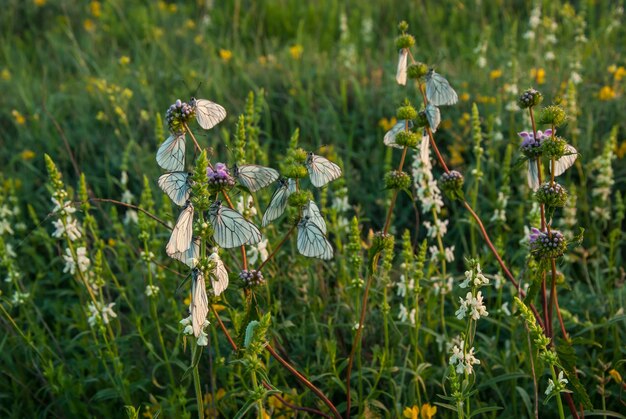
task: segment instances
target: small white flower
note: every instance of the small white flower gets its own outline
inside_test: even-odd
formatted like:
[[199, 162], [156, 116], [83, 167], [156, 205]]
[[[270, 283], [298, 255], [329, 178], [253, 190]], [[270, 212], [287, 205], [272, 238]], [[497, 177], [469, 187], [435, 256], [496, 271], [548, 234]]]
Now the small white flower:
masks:
[[582, 81], [582, 77], [578, 72], [574, 71], [573, 70], [570, 76], [570, 81], [575, 84], [580, 84]]
[[156, 297], [158, 294], [160, 290], [160, 289], [158, 286], [154, 285], [147, 285], [145, 291], [146, 296], [149, 297]]
[[208, 344], [208, 336], [206, 332], [203, 331], [205, 330], [201, 330], [196, 342], [198, 346], [207, 346]]
[[138, 222], [138, 212], [132, 209], [128, 209], [125, 214], [125, 217], [123, 222], [126, 226], [127, 225], [131, 223], [137, 224]]
[[244, 199], [243, 195], [239, 197], [237, 204], [237, 209], [241, 215], [242, 214], [247, 217], [251, 217], [256, 215], [257, 213], [256, 207], [254, 205], [254, 201], [251, 195], [247, 195], [247, 201], [244, 205]]
[[117, 314], [113, 310], [113, 306], [115, 306], [115, 303], [109, 303], [108, 305], [104, 305], [99, 302], [97, 302], [95, 306], [92, 301], [88, 305], [88, 309], [91, 315], [88, 319], [89, 325], [93, 327], [101, 321], [104, 324], [108, 324], [111, 318], [116, 318]]
[[487, 64], [487, 60], [486, 57], [482, 56], [479, 56], [477, 60], [477, 66], [480, 68], [485, 68]]
[[472, 308], [471, 311], [471, 316], [473, 320], [478, 320], [482, 317], [487, 317], [489, 313], [487, 312], [486, 308], [483, 303], [483, 297], [480, 290], [475, 297], [476, 298], [472, 298], [471, 303]]
[[446, 261], [451, 263], [452, 262], [455, 260], [454, 252], [455, 246], [453, 246], [445, 248], [445, 257]]
[[121, 173], [120, 180], [120, 182], [122, 186], [126, 186], [128, 182], [128, 175], [126, 171], [124, 169]]
[[551, 51], [549, 51], [545, 53], [545, 57], [546, 61], [554, 61], [556, 58], [555, 53]]
[[18, 291], [17, 291], [12, 295], [11, 302], [14, 305], [23, 305], [30, 296], [30, 293], [22, 293]]
[[337, 196], [334, 197], [332, 203], [331, 208], [336, 210], [338, 213], [342, 213], [346, 212], [350, 210], [350, 205], [348, 201], [347, 188], [343, 188], [337, 192]]
[[269, 257], [269, 253], [267, 249], [268, 239], [265, 238], [255, 245], [248, 246], [248, 256], [250, 265], [255, 265], [259, 258], [263, 263]]
[[88, 269], [91, 263], [89, 258], [88, 257], [86, 248], [81, 246], [76, 249], [76, 254], [77, 258], [76, 262], [80, 272], [85, 273]]
[[550, 395], [554, 389], [555, 387], [554, 383], [552, 379], [548, 379], [548, 385], [545, 392], [545, 395]]
[[8, 205], [2, 205], [0, 208], [0, 218], [8, 218], [12, 216], [13, 214], [13, 213], [9, 207]]
[[396, 291], [396, 295], [403, 298], [406, 296], [406, 285], [405, 276], [406, 275], [402, 274], [399, 281], [395, 284], [397, 289]]
[[70, 249], [66, 247], [65, 253], [66, 251], [66, 255], [62, 255], [65, 261], [65, 266], [63, 270], [63, 273], [69, 273], [72, 275], [74, 275], [76, 271], [76, 265], [72, 254]]
[[68, 215], [65, 219], [65, 223], [60, 219], [52, 222], [56, 230], [51, 235], [56, 238], [60, 238], [66, 235], [70, 241], [74, 241], [82, 236], [79, 225], [77, 220]]
[[66, 201], [62, 203], [57, 200], [56, 198], [52, 197], [51, 199], [54, 205], [52, 212], [56, 213], [57, 212], [61, 214], [62, 215], [69, 215], [73, 214], [76, 210], [77, 209], [73, 206], [71, 201]]
[[9, 221], [5, 219], [1, 219], [3, 220], [0, 220], [0, 235], [4, 235], [6, 233], [10, 235], [14, 235], [14, 232]]
[[121, 199], [122, 202], [127, 204], [131, 204], [135, 197], [134, 196], [127, 188], [123, 193]]
[[408, 311], [406, 307], [401, 303], [400, 306], [400, 310], [398, 316], [398, 320], [400, 320], [402, 322], [406, 322], [406, 321], [408, 317]]
[[508, 302], [504, 302], [501, 307], [501, 310], [505, 315], [510, 316], [511, 316], [511, 313], [508, 307], [509, 302], [507, 301]]

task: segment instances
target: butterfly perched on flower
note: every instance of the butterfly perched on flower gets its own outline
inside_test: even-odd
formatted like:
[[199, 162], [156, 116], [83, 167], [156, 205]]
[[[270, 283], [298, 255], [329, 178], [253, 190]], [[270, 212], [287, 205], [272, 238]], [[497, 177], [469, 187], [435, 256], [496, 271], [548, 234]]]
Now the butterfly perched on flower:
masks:
[[400, 85], [406, 85], [407, 78], [408, 56], [410, 51], [406, 48], [402, 48], [399, 52], [398, 62], [396, 76], [396, 82]]
[[210, 278], [213, 291], [214, 295], [218, 296], [228, 287], [229, 283], [229, 278], [228, 273], [225, 266], [223, 262], [217, 253], [213, 253], [208, 257], [209, 261], [214, 263], [215, 267], [210, 273]]
[[191, 298], [190, 306], [189, 310], [192, 318], [192, 325], [194, 336], [199, 337], [200, 335], [209, 311], [208, 298], [206, 291], [206, 285], [204, 276], [199, 269], [194, 268], [192, 271]]
[[231, 248], [241, 246], [247, 244], [257, 244], [262, 238], [260, 231], [255, 225], [248, 221], [240, 214], [234, 210], [223, 206], [220, 200], [217, 200], [211, 204], [209, 211], [209, 218], [214, 230], [213, 238], [220, 247], [227, 248]]
[[205, 99], [198, 99], [191, 97], [190, 104], [195, 112], [197, 122], [205, 130], [211, 129], [226, 118], [227, 114], [226, 110], [220, 105]]
[[190, 179], [191, 173], [179, 171], [173, 172], [162, 174], [157, 181], [158, 185], [175, 204], [179, 206], [184, 206], [190, 195], [191, 187]]
[[313, 219], [309, 216], [303, 216], [297, 226], [298, 230], [297, 243], [297, 248], [300, 253], [305, 256], [328, 260], [332, 258], [334, 252], [332, 246], [325, 236], [323, 232]]
[[413, 121], [409, 120], [400, 120], [388, 131], [385, 134], [383, 141], [386, 146], [402, 149], [403, 146], [398, 145], [396, 141], [396, 137], [398, 133], [407, 129], [412, 129], [414, 125]]
[[314, 186], [319, 188], [340, 177], [342, 173], [341, 169], [338, 165], [323, 157], [310, 152], [309, 151], [305, 164], [308, 171], [311, 182]]
[[262, 221], [262, 226], [265, 227], [271, 222], [280, 217], [284, 212], [287, 206], [289, 196], [296, 191], [296, 184], [294, 180], [284, 178], [277, 181], [279, 185], [273, 194], [267, 209], [264, 214]]
[[268, 186], [279, 178], [279, 174], [275, 169], [257, 165], [233, 165], [233, 175], [239, 182], [243, 186], [251, 192], [256, 192], [264, 187]]
[[190, 248], [192, 241], [194, 209], [194, 208], [191, 202], [187, 201], [186, 205], [181, 212], [174, 227], [169, 241], [166, 247], [166, 254], [171, 255], [182, 252], [186, 252]]
[[429, 102], [436, 106], [452, 105], [458, 102], [458, 96], [454, 89], [450, 85], [448, 81], [444, 77], [437, 73], [431, 68], [425, 77], [426, 83], [426, 95]]
[[160, 167], [171, 172], [180, 172], [184, 170], [185, 166], [185, 144], [186, 140], [184, 132], [178, 132], [170, 135], [159, 148], [156, 156], [156, 160]]

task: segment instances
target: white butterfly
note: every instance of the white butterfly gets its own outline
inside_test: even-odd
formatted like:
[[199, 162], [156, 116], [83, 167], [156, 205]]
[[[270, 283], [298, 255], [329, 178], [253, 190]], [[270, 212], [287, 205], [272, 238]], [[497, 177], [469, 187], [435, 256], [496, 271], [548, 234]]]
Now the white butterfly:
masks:
[[220, 200], [216, 200], [209, 208], [209, 218], [214, 230], [213, 238], [220, 247], [225, 248], [232, 248], [248, 244], [253, 244], [258, 243], [261, 239], [261, 234], [257, 227], [248, 221], [240, 214], [236, 211], [222, 205]]
[[434, 71], [434, 69], [430, 69], [426, 76], [426, 95], [429, 102], [436, 106], [452, 105], [458, 102], [458, 98], [457, 94], [444, 77]]
[[212, 128], [225, 119], [227, 115], [226, 110], [220, 105], [205, 99], [199, 99], [191, 98], [190, 104], [195, 110], [196, 118], [198, 123], [203, 129], [207, 130]]
[[192, 319], [192, 325], [194, 336], [199, 337], [207, 317], [209, 309], [208, 304], [208, 297], [206, 291], [206, 286], [204, 277], [202, 273], [199, 269], [194, 269], [192, 273], [191, 300], [190, 307], [190, 312]]
[[172, 255], [176, 253], [185, 252], [190, 248], [192, 240], [194, 208], [191, 202], [187, 202], [186, 206], [181, 212], [175, 225], [168, 243], [166, 247], [166, 252], [168, 255]]
[[527, 179], [529, 187], [534, 191], [540, 186], [539, 177], [538, 165], [540, 162], [536, 159], [530, 159], [528, 162], [528, 166]]
[[425, 130], [424, 130], [420, 146], [420, 159], [423, 165], [429, 165], [430, 163], [429, 135], [427, 134]]
[[306, 162], [306, 166], [308, 171], [311, 182], [315, 187], [322, 187], [341, 176], [342, 172], [339, 166], [327, 159], [309, 152]]
[[212, 253], [208, 259], [216, 264], [215, 269], [211, 272], [210, 277], [213, 290], [215, 296], [219, 296], [229, 285], [229, 278], [228, 273], [225, 266], [223, 262], [217, 253]]
[[161, 175], [158, 180], [158, 185], [172, 200], [177, 206], [183, 206], [189, 198], [191, 189], [190, 180], [191, 173], [185, 172], [172, 172]]
[[320, 228], [312, 220], [307, 217], [303, 217], [298, 224], [298, 228], [297, 247], [299, 252], [303, 255], [309, 257], [313, 257], [327, 260], [333, 258], [333, 249], [331, 245]]
[[314, 201], [310, 200], [307, 205], [303, 207], [303, 217], [308, 218], [310, 222], [312, 222], [321, 230], [324, 235], [327, 231], [326, 224], [317, 205], [316, 205]]
[[440, 111], [438, 107], [430, 103], [428, 103], [425, 109], [425, 113], [430, 127], [433, 133], [436, 132], [439, 125], [441, 121], [441, 116]]
[[[388, 131], [386, 133], [383, 140], [385, 145], [391, 147], [402, 149], [404, 147], [396, 144], [396, 135], [400, 132], [405, 130], [407, 126], [407, 120], [400, 120]], [[408, 129], [413, 129], [413, 121], [408, 120]]]
[[406, 85], [407, 77], [408, 50], [407, 48], [402, 48], [399, 52], [399, 56], [396, 76], [396, 80], [399, 85]]
[[578, 153], [576, 149], [567, 143], [566, 148], [566, 154], [562, 156], [562, 157], [555, 161], [555, 166], [554, 175], [559, 176], [572, 166], [578, 157]]
[[262, 226], [265, 227], [271, 222], [281, 216], [284, 212], [288, 203], [289, 196], [296, 191], [296, 182], [292, 179], [280, 179], [278, 182], [279, 186], [273, 194], [267, 209], [264, 214], [262, 222]]
[[279, 178], [279, 174], [275, 169], [256, 165], [245, 165], [239, 166], [235, 165], [233, 169], [234, 177], [245, 187], [251, 192], [255, 192], [269, 185]]
[[194, 238], [191, 243], [190, 247], [185, 251], [172, 253], [172, 254], [165, 252], [172, 258], [180, 261], [189, 267], [194, 268], [197, 264], [199, 260], [200, 256], [200, 238]]
[[184, 133], [179, 133], [171, 134], [162, 144], [157, 151], [156, 160], [160, 167], [171, 172], [180, 172], [184, 170], [185, 164], [185, 134]]

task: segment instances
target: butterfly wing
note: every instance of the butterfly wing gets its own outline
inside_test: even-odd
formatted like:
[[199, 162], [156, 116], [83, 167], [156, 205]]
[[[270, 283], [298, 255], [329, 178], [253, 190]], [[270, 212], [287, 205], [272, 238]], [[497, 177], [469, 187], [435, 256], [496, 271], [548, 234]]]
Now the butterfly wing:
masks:
[[[407, 125], [407, 120], [400, 120], [388, 131], [386, 133], [383, 140], [385, 145], [391, 147], [402, 149], [403, 147], [396, 143], [396, 135], [400, 132], [406, 129]], [[408, 126], [410, 130], [413, 126], [413, 122], [409, 120]]]
[[333, 248], [317, 225], [305, 217], [299, 222], [298, 227], [297, 247], [299, 252], [303, 255], [309, 257], [313, 257], [327, 260], [333, 258]]
[[568, 144], [566, 147], [566, 154], [562, 156], [562, 157], [555, 161], [555, 166], [554, 175], [559, 176], [572, 166], [578, 157], [578, 153], [576, 149], [572, 146]]
[[406, 85], [407, 77], [408, 50], [409, 49], [403, 48], [399, 51], [398, 68], [397, 66], [396, 80], [399, 85]]
[[528, 165], [528, 169], [527, 178], [529, 187], [534, 191], [540, 186], [539, 179], [539, 174], [537, 165], [538, 163], [535, 159], [529, 160]]
[[[273, 194], [269, 204], [263, 216], [262, 225], [264, 228], [271, 222], [280, 217], [284, 212], [288, 203], [288, 198], [295, 190], [295, 182], [290, 179], [288, 180], [281, 180], [280, 185]], [[293, 183], [293, 188], [289, 185]]]
[[214, 238], [217, 244], [223, 248], [232, 248], [248, 244], [258, 243], [261, 239], [261, 234], [257, 227], [248, 221], [240, 214], [236, 211], [226, 207], [221, 206], [217, 201], [211, 207], [209, 211], [209, 217], [214, 229]]
[[433, 133], [436, 132], [439, 125], [441, 121], [441, 116], [439, 108], [431, 103], [429, 103], [425, 109], [425, 113], [430, 127]]
[[420, 146], [420, 159], [422, 163], [422, 164], [427, 165], [430, 163], [429, 136], [424, 131], [422, 138]]
[[181, 212], [175, 225], [168, 243], [166, 247], [166, 253], [170, 255], [181, 252], [185, 252], [190, 248], [192, 240], [194, 208], [190, 202]]
[[194, 336], [199, 337], [208, 314], [209, 309], [208, 304], [208, 297], [206, 291], [205, 279], [200, 270], [195, 269], [192, 273], [192, 283], [190, 311], [192, 319], [192, 325]]
[[158, 180], [158, 185], [172, 200], [177, 206], [183, 206], [189, 198], [190, 194], [189, 173], [185, 172], [172, 172], [161, 175]]
[[322, 232], [324, 234], [326, 234], [327, 230], [325, 221], [318, 207], [314, 201], [310, 200], [308, 204], [303, 207], [303, 217], [308, 218], [309, 222], [313, 222]]
[[225, 291], [229, 284], [229, 278], [228, 273], [224, 264], [222, 260], [219, 257], [215, 259], [216, 265], [215, 269], [211, 275], [211, 282], [213, 290], [215, 295], [218, 296], [224, 291]]
[[342, 172], [339, 166], [324, 157], [309, 153], [306, 163], [306, 166], [308, 170], [311, 182], [316, 187], [322, 187], [341, 176]]
[[458, 100], [458, 96], [447, 80], [442, 76], [431, 69], [426, 77], [426, 93], [428, 101], [436, 106], [454, 105]]
[[195, 99], [195, 109], [197, 122], [203, 129], [207, 130], [212, 128], [225, 119], [227, 115], [226, 110], [220, 105], [205, 99]]
[[178, 133], [176, 134], [171, 134], [162, 144], [157, 151], [156, 160], [160, 167], [171, 172], [180, 172], [184, 170], [185, 162], [185, 133]]
[[178, 260], [186, 265], [191, 268], [194, 268], [197, 264], [200, 257], [200, 238], [196, 238], [192, 240], [190, 247], [186, 251], [180, 252], [176, 252], [172, 254], [167, 254], [172, 258]]
[[236, 168], [235, 175], [238, 181], [249, 190], [255, 192], [269, 185], [279, 178], [279, 174], [275, 169], [256, 165], [243, 165]]

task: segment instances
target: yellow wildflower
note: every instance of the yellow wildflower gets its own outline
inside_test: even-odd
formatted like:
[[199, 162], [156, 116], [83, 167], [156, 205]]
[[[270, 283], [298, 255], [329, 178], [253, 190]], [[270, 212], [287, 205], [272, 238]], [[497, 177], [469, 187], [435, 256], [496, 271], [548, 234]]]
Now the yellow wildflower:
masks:
[[626, 141], [624, 141], [618, 146], [616, 146], [616, 154], [619, 159], [622, 159], [626, 154]]
[[613, 99], [617, 96], [614, 90], [611, 86], [603, 86], [598, 94], [599, 99], [603, 101], [608, 101]]
[[171, 4], [169, 4], [168, 9], [169, 12], [172, 13], [176, 13], [177, 11], [177, 5], [173, 3]]
[[121, 93], [121, 95], [124, 99], [128, 99], [127, 100], [132, 98], [133, 94], [132, 90], [128, 89], [129, 88], [124, 88]]
[[83, 28], [88, 32], [93, 32], [95, 29], [95, 24], [93, 20], [89, 19], [85, 19], [83, 22]]
[[409, 419], [420, 419], [419, 417], [420, 411], [418, 406], [415, 405], [411, 407], [406, 407], [403, 411], [403, 417]]
[[218, 312], [223, 311], [226, 307], [226, 306], [219, 304], [214, 304], [213, 307], [217, 313]]
[[616, 65], [612, 65], [607, 68], [607, 71], [612, 74], [616, 72], [617, 68], [617, 66]]
[[226, 395], [226, 391], [222, 388], [217, 390], [214, 401], [212, 393], [205, 393], [203, 397], [205, 408], [205, 416], [213, 418], [218, 417], [218, 412], [216, 408], [215, 410], [214, 404], [221, 399]]
[[90, 12], [93, 17], [98, 18], [101, 16], [101, 3], [98, 1], [92, 1], [90, 4]]
[[123, 55], [125, 56], [121, 56], [118, 61], [120, 65], [124, 66], [129, 64], [131, 61], [130, 57]]
[[265, 66], [267, 64], [267, 60], [268, 61], [266, 56], [259, 56], [258, 59], [258, 63], [263, 66]]
[[465, 92], [463, 93], [462, 93], [460, 97], [461, 101], [465, 101], [463, 102], [469, 101], [470, 97], [469, 93]]
[[465, 163], [464, 160], [462, 153], [458, 149], [457, 147], [449, 147], [448, 149], [450, 153], [450, 158], [449, 165], [453, 167], [457, 167], [462, 165]]
[[109, 238], [107, 242], [108, 246], [113, 247], [114, 247], [116, 243], [115, 239], [111, 238]]
[[492, 70], [489, 75], [492, 80], [493, 80], [497, 79], [501, 77], [503, 73], [502, 70], [498, 69], [494, 70]]
[[36, 6], [41, 7], [45, 5], [47, 0], [35, 0], [33, 1]]
[[617, 68], [613, 75], [615, 80], [617, 81], [621, 81], [626, 75], [626, 68], [625, 68], [622, 66], [621, 66]]
[[618, 371], [614, 369], [612, 369], [609, 371], [609, 375], [615, 380], [615, 382], [619, 384], [622, 383], [622, 378]]
[[530, 75], [536, 82], [536, 83], [540, 85], [545, 83], [545, 79], [546, 73], [544, 69], [542, 68], [532, 68], [530, 71]]
[[11, 79], [11, 75], [10, 71], [6, 68], [4, 68], [0, 73], [0, 78], [1, 76], [2, 80], [8, 81]]
[[392, 127], [396, 125], [397, 121], [396, 117], [392, 117], [391, 119], [386, 119], [388, 118], [384, 117], [379, 121], [378, 125], [385, 131], [389, 131]]
[[183, 299], [183, 303], [186, 307], [187, 306], [191, 303], [191, 300], [189, 296], [186, 296], [184, 300]]
[[153, 30], [153, 37], [157, 39], [162, 37], [164, 33], [163, 29], [159, 27], [155, 27]]
[[303, 53], [303, 49], [302, 45], [298, 44], [295, 44], [289, 48], [289, 52], [293, 59], [296, 60], [300, 59]]
[[167, 9], [168, 6], [166, 2], [164, 1], [159, 1], [158, 4], [158, 8], [163, 11]]
[[106, 121], [107, 119], [107, 118], [106, 114], [102, 111], [98, 111], [97, 115], [96, 116], [96, 120], [101, 121]]
[[440, 125], [443, 130], [447, 130], [451, 128], [452, 126], [453, 125], [451, 120], [450, 119], [446, 119], [442, 121]]
[[469, 122], [470, 118], [470, 114], [466, 112], [464, 112], [459, 119], [458, 124], [463, 127], [464, 126]]
[[150, 120], [150, 116], [148, 111], [144, 109], [143, 108], [140, 112], [140, 119], [144, 121], [148, 121]]
[[194, 43], [199, 46], [203, 43], [203, 36], [200, 34], [199, 34], [194, 37]]
[[437, 408], [436, 406], [432, 406], [428, 403], [424, 403], [421, 408], [420, 415], [421, 419], [432, 419], [435, 415], [437, 412]]
[[27, 149], [26, 149], [22, 151], [20, 155], [21, 159], [25, 161], [32, 160], [36, 155], [34, 151]]
[[13, 109], [11, 113], [15, 121], [18, 125], [24, 125], [26, 121], [25, 117], [17, 110], [15, 109]]
[[195, 28], [195, 22], [191, 19], [187, 19], [185, 22], [184, 26], [188, 29], [192, 29]]
[[232, 51], [225, 49], [220, 49], [219, 51], [219, 55], [222, 60], [223, 61], [227, 63], [228, 62], [232, 59]]

